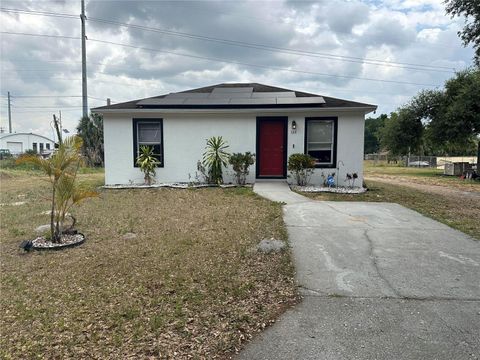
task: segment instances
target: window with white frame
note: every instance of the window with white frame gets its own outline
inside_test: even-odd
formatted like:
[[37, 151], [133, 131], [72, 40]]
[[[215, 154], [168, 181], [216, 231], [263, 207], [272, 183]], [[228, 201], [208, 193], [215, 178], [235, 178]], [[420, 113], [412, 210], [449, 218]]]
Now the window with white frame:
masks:
[[312, 156], [315, 160], [316, 167], [335, 167], [336, 157], [336, 118], [306, 118], [305, 150], [306, 153]]
[[153, 153], [159, 163], [158, 166], [162, 167], [164, 163], [163, 150], [163, 126], [162, 119], [134, 119], [133, 126], [134, 124], [134, 164], [136, 167], [136, 160], [140, 153], [140, 148], [143, 146], [148, 146], [153, 148]]

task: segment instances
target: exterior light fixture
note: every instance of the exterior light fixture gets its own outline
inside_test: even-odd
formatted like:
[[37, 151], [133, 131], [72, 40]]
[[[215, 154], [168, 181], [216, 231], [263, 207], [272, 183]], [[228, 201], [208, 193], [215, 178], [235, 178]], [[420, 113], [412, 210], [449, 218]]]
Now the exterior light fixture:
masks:
[[297, 126], [296, 121], [292, 121], [292, 125], [290, 126], [292, 126], [292, 130], [296, 130]]

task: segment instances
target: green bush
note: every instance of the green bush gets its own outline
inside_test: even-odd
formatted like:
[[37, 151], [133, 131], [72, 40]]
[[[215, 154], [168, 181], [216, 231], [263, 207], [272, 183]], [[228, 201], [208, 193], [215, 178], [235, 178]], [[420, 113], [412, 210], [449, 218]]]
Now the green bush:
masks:
[[38, 154], [36, 150], [32, 149], [27, 149], [29, 150], [26, 150], [24, 154], [27, 155], [36, 155]]
[[229, 162], [233, 169], [235, 173], [236, 180], [238, 185], [244, 185], [246, 181], [246, 177], [249, 173], [249, 167], [255, 163], [255, 155], [249, 152], [244, 153], [234, 153], [229, 157]]
[[227, 166], [228, 160], [230, 156], [226, 149], [229, 147], [226, 141], [220, 136], [218, 137], [213, 137], [207, 140], [207, 144], [206, 149], [203, 155], [202, 164], [208, 172], [208, 176], [211, 183], [219, 184], [223, 183], [223, 171], [222, 167]]
[[139, 165], [141, 170], [144, 174], [144, 180], [147, 185], [151, 185], [154, 180], [156, 173], [156, 168], [159, 163], [153, 153], [155, 149], [151, 146], [140, 146], [140, 154], [136, 160], [137, 165]]
[[296, 181], [297, 185], [302, 186], [306, 186], [309, 182], [310, 178], [314, 171], [315, 165], [315, 159], [307, 154], [298, 153], [290, 155], [288, 162], [288, 169], [293, 175]]

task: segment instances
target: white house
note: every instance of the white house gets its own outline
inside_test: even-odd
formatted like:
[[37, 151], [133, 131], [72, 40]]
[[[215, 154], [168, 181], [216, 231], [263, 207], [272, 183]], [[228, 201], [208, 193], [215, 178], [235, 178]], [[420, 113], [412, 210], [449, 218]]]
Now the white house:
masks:
[[[316, 168], [311, 183], [321, 183], [323, 175], [335, 172], [339, 185], [346, 185], [345, 174], [356, 172], [359, 177], [357, 184], [362, 183], [364, 124], [365, 115], [375, 110], [377, 106], [254, 83], [237, 83], [233, 84], [222, 84], [149, 98], [95, 108], [91, 111], [104, 115], [105, 181], [107, 185], [135, 183], [143, 183], [143, 175], [135, 163], [141, 144], [153, 145], [160, 164], [156, 172], [157, 182], [188, 182], [195, 174], [198, 160], [202, 158], [207, 139], [213, 136], [222, 136], [228, 143], [230, 152], [251, 152], [256, 154], [256, 163], [252, 168], [246, 181], [253, 182], [258, 179], [288, 179], [287, 160], [292, 153], [310, 153], [316, 160]], [[226, 169], [224, 179], [227, 183], [233, 181], [232, 170]]]
[[54, 150], [55, 142], [47, 137], [41, 135], [30, 133], [7, 133], [3, 134], [0, 134], [0, 149], [8, 149], [12, 155], [17, 155], [21, 154], [29, 150], [34, 150], [40, 153], [49, 153]]

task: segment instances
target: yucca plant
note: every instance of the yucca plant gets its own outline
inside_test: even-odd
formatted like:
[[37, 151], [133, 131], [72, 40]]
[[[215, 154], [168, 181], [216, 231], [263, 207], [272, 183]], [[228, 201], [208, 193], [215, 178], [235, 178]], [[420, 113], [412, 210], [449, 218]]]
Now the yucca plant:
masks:
[[[49, 178], [52, 188], [50, 227], [51, 231], [50, 236], [52, 242], [58, 243], [61, 239], [61, 235], [65, 232], [64, 225], [65, 219], [72, 206], [79, 203], [86, 198], [98, 196], [97, 192], [92, 191], [85, 189], [79, 187], [76, 181], [77, 172], [83, 160], [81, 155], [82, 139], [76, 135], [65, 139], [51, 157], [47, 159], [34, 155], [27, 155], [22, 157], [17, 160], [18, 163], [29, 163], [38, 166]], [[76, 220], [71, 214], [72, 223], [68, 230], [69, 231], [73, 230]]]
[[140, 153], [136, 161], [144, 175], [144, 179], [146, 184], [151, 185], [155, 177], [156, 173], [156, 168], [159, 163], [154, 154], [154, 148], [150, 146], [140, 146]]
[[229, 146], [225, 140], [220, 136], [216, 137], [211, 137], [207, 142], [206, 150], [203, 155], [202, 164], [208, 169], [209, 179], [211, 183], [219, 184], [223, 183], [223, 172], [222, 167], [227, 166], [230, 155], [226, 150]]

